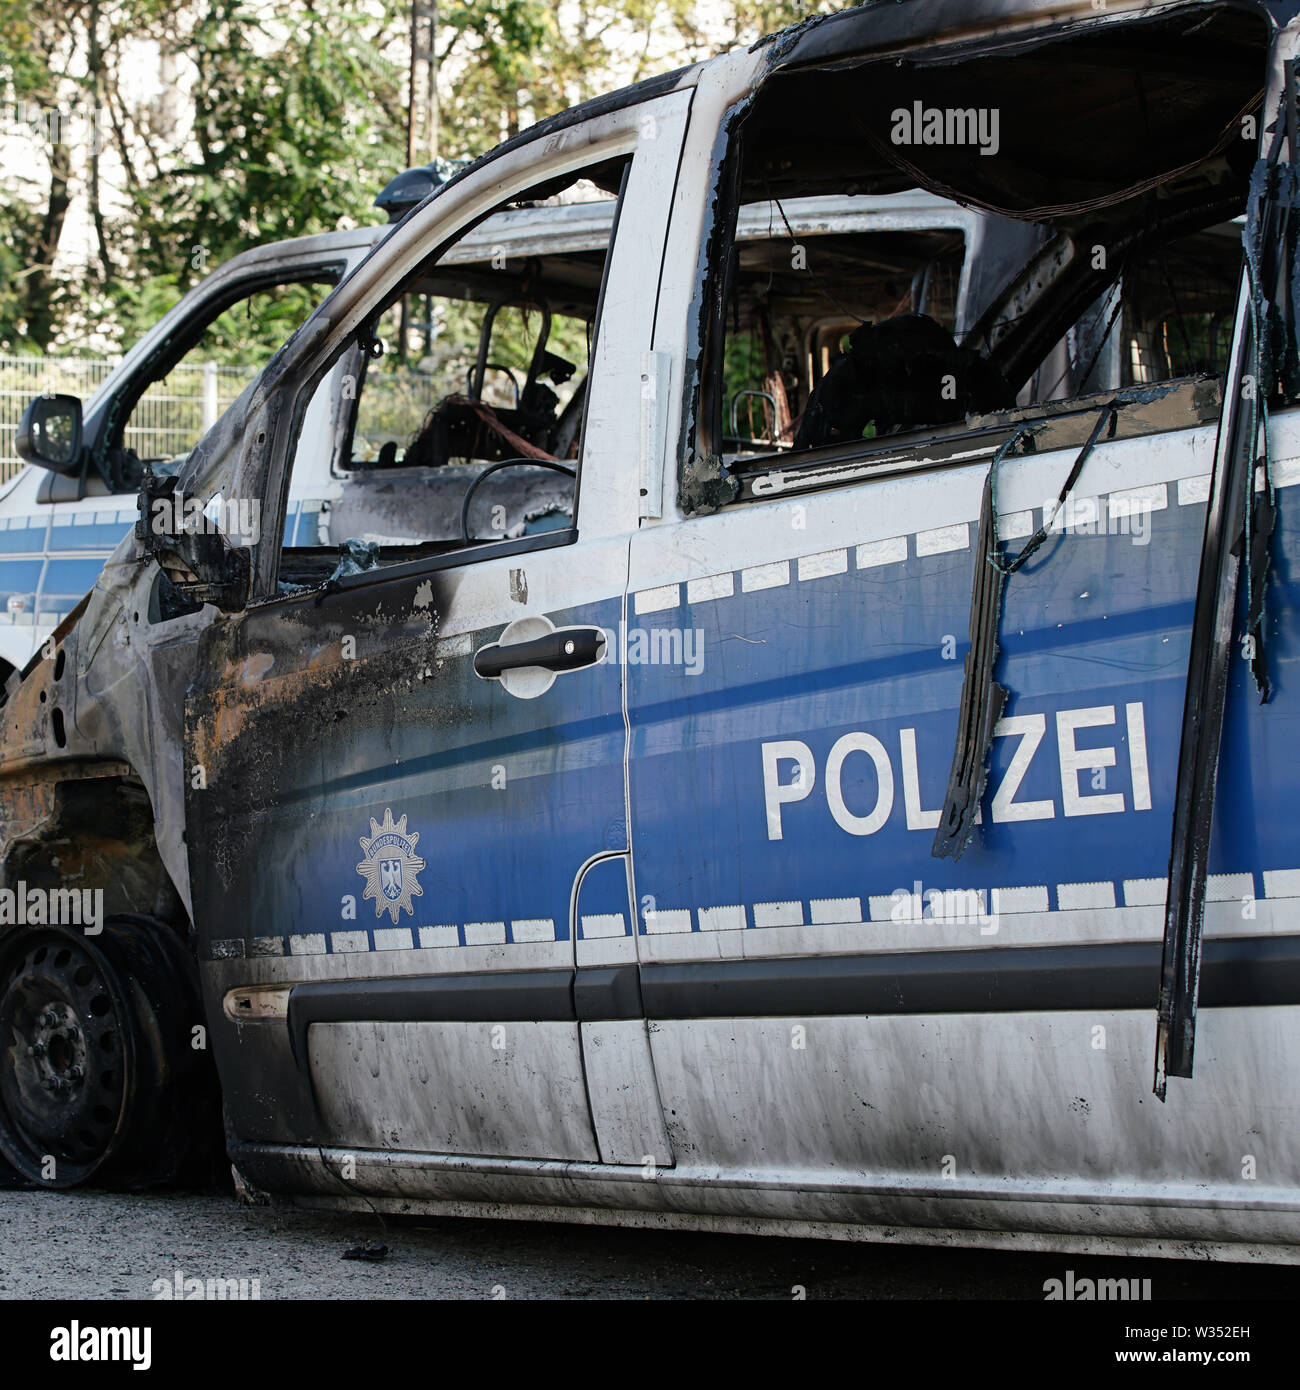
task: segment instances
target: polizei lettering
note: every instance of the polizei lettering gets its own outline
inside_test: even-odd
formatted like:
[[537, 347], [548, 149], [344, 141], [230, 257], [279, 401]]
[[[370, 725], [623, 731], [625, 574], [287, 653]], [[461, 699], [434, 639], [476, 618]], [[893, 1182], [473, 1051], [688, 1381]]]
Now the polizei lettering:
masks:
[[[1057, 711], [1051, 719], [1044, 712], [1003, 717], [995, 728], [995, 737], [1015, 740], [1010, 760], [1001, 778], [989, 778], [990, 809], [993, 822], [1017, 822], [1151, 810], [1152, 806], [1143, 703], [1131, 702], [1118, 711], [1114, 705]], [[833, 743], [820, 770], [810, 746], [799, 740], [778, 740], [761, 744], [764, 803], [768, 840], [781, 840], [785, 834], [784, 807], [807, 800], [820, 784], [833, 821], [840, 829], [854, 836], [871, 836], [887, 824], [900, 802], [907, 830], [933, 832], [940, 820], [939, 804], [924, 806], [915, 728], [901, 728], [895, 746], [866, 731], [847, 732]], [[1053, 737], [1060, 798], [1027, 798], [1020, 793], [1034, 760], [1052, 756], [1042, 748], [1050, 729]], [[1117, 726], [1124, 730], [1124, 752], [1115, 746], [1079, 746], [1080, 731]], [[1129, 789], [1109, 789], [1107, 774], [1126, 753]], [[871, 790], [850, 806], [843, 786], [858, 779], [862, 771]], [[943, 774], [927, 768], [937, 796]]]

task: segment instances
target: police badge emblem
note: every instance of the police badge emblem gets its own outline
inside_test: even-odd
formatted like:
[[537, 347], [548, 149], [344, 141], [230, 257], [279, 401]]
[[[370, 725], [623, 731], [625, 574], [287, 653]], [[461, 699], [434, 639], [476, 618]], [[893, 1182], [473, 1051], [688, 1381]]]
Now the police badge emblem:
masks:
[[426, 861], [413, 852], [420, 837], [418, 832], [406, 833], [407, 818], [405, 814], [394, 824], [391, 808], [385, 808], [383, 824], [370, 817], [371, 838], [360, 837], [360, 847], [364, 857], [355, 867], [368, 884], [362, 898], [374, 900], [376, 917], [388, 911], [394, 924], [402, 910], [413, 916], [412, 897], [424, 895], [417, 876], [426, 866]]

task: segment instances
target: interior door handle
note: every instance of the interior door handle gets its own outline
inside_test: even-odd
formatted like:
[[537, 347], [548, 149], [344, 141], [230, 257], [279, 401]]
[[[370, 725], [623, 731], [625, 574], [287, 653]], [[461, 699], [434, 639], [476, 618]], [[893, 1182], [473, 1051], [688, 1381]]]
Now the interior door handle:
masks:
[[600, 628], [575, 627], [559, 629], [539, 638], [505, 645], [494, 643], [479, 649], [474, 655], [474, 669], [479, 676], [488, 679], [498, 678], [506, 671], [527, 667], [537, 667], [554, 672], [566, 672], [595, 664], [602, 658], [608, 635]]

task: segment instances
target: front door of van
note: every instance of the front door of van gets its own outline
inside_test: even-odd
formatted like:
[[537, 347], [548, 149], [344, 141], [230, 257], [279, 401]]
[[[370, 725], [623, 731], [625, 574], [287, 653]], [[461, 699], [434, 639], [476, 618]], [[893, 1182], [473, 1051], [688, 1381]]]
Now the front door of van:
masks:
[[[230, 1103], [241, 1139], [537, 1160], [640, 1161], [645, 1151], [622, 1109], [589, 1096], [584, 1025], [639, 1020], [628, 891], [621, 666], [605, 654], [621, 619], [637, 481], [620, 448], [639, 405], [638, 361], [648, 345], [671, 171], [688, 93], [656, 103], [656, 120], [615, 112], [606, 131], [581, 133], [606, 147], [596, 176], [613, 193], [602, 246], [589, 245], [599, 207], [563, 247], [540, 236], [526, 260], [467, 265], [452, 252], [418, 273], [405, 323], [438, 325], [441, 338], [411, 346], [409, 381], [390, 338], [387, 364], [374, 345], [399, 294], [394, 286], [362, 328], [370, 359], [353, 436], [359, 488], [383, 483], [397, 506], [452, 520], [404, 560], [401, 547], [359, 531], [350, 569], [325, 581], [338, 554], [284, 550], [280, 596], [210, 627], [187, 708], [188, 828], [201, 956], [249, 960], [248, 978], [282, 983], [299, 1096], [310, 1096], [310, 1133], [288, 1133], [240, 1093]], [[566, 393], [586, 393], [581, 448], [568, 453], [531, 423], [532, 373], [545, 364], [562, 428]], [[648, 1049], [604, 1028], [602, 1055], [635, 1059], [609, 1086], [652, 1087]], [[568, 463], [545, 469], [477, 427], [490, 416]], [[456, 457], [434, 462], [411, 441], [448, 396], [456, 397], [442, 445]], [[505, 466], [483, 480], [464, 515], [478, 545], [460, 544], [465, 490], [494, 460]], [[544, 158], [519, 171], [515, 199], [550, 175]], [[249, 1085], [247, 1057], [222, 1066], [227, 1092]], [[497, 396], [472, 377], [475, 355], [499, 371]], [[572, 133], [546, 148], [573, 166]], [[427, 394], [406, 422], [402, 402], [421, 389]], [[504, 241], [520, 213], [510, 210], [500, 222]], [[470, 382], [457, 362], [468, 338]], [[653, 1091], [638, 1113], [660, 1116]], [[562, 337], [566, 314], [579, 328]]]
[[577, 870], [595, 851], [622, 847], [623, 789], [620, 670], [610, 662], [556, 675], [548, 691], [526, 699], [475, 673], [475, 655], [498, 646], [508, 623], [572, 630], [577, 641], [618, 623], [627, 547], [611, 540], [569, 544], [559, 532], [549, 549], [507, 553], [450, 568], [372, 572], [368, 582], [272, 604], [210, 629], [201, 664], [209, 686], [191, 694], [188, 761], [207, 785], [190, 791], [190, 825], [205, 853], [192, 855], [199, 926], [218, 955], [241, 937], [249, 957], [282, 956], [293, 986], [288, 1019], [304, 1084], [313, 1094], [323, 1140], [360, 1148], [595, 1160], [597, 1151], [587, 1105], [573, 989], [575, 954], [568, 909]]

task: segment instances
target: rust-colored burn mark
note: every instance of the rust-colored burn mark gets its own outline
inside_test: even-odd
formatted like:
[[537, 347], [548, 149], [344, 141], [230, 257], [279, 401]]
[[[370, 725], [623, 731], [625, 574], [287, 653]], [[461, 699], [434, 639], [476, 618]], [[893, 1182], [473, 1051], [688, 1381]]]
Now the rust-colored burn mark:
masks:
[[271, 670], [275, 663], [275, 657], [269, 653], [257, 653], [246, 657], [239, 667], [236, 678], [241, 684], [248, 685], [258, 682]]
[[3, 827], [3, 843], [0, 847], [1, 876], [7, 887], [20, 879], [30, 886], [60, 887], [104, 886], [106, 912], [153, 911], [165, 876], [154, 838], [152, 810], [148, 796], [127, 765], [119, 762], [87, 763], [74, 762], [42, 770], [42, 775], [0, 782], [0, 823]]
[[321, 644], [314, 648], [309, 655], [307, 663], [308, 668], [315, 671], [327, 669], [337, 664], [344, 659], [343, 644], [344, 638], [336, 642], [332, 641]]
[[250, 687], [253, 683], [241, 677], [246, 663], [239, 663], [230, 674], [235, 678], [222, 680], [211, 692], [208, 711], [194, 726], [195, 755], [210, 773], [227, 748], [241, 738], [257, 722], [265, 706], [274, 713], [289, 709], [313, 709], [323, 713], [322, 705], [339, 699], [333, 692], [347, 676], [346, 666], [337, 657], [335, 644], [328, 664], [314, 660], [303, 670], [290, 672]]
[[10, 782], [0, 783], [0, 822], [3, 826], [5, 849], [17, 841], [38, 838], [42, 827], [49, 823], [54, 813], [56, 790], [52, 781], [40, 782]]
[[52, 663], [46, 660], [13, 691], [0, 714], [0, 771], [11, 772], [39, 763], [47, 754], [46, 746], [52, 690]]

